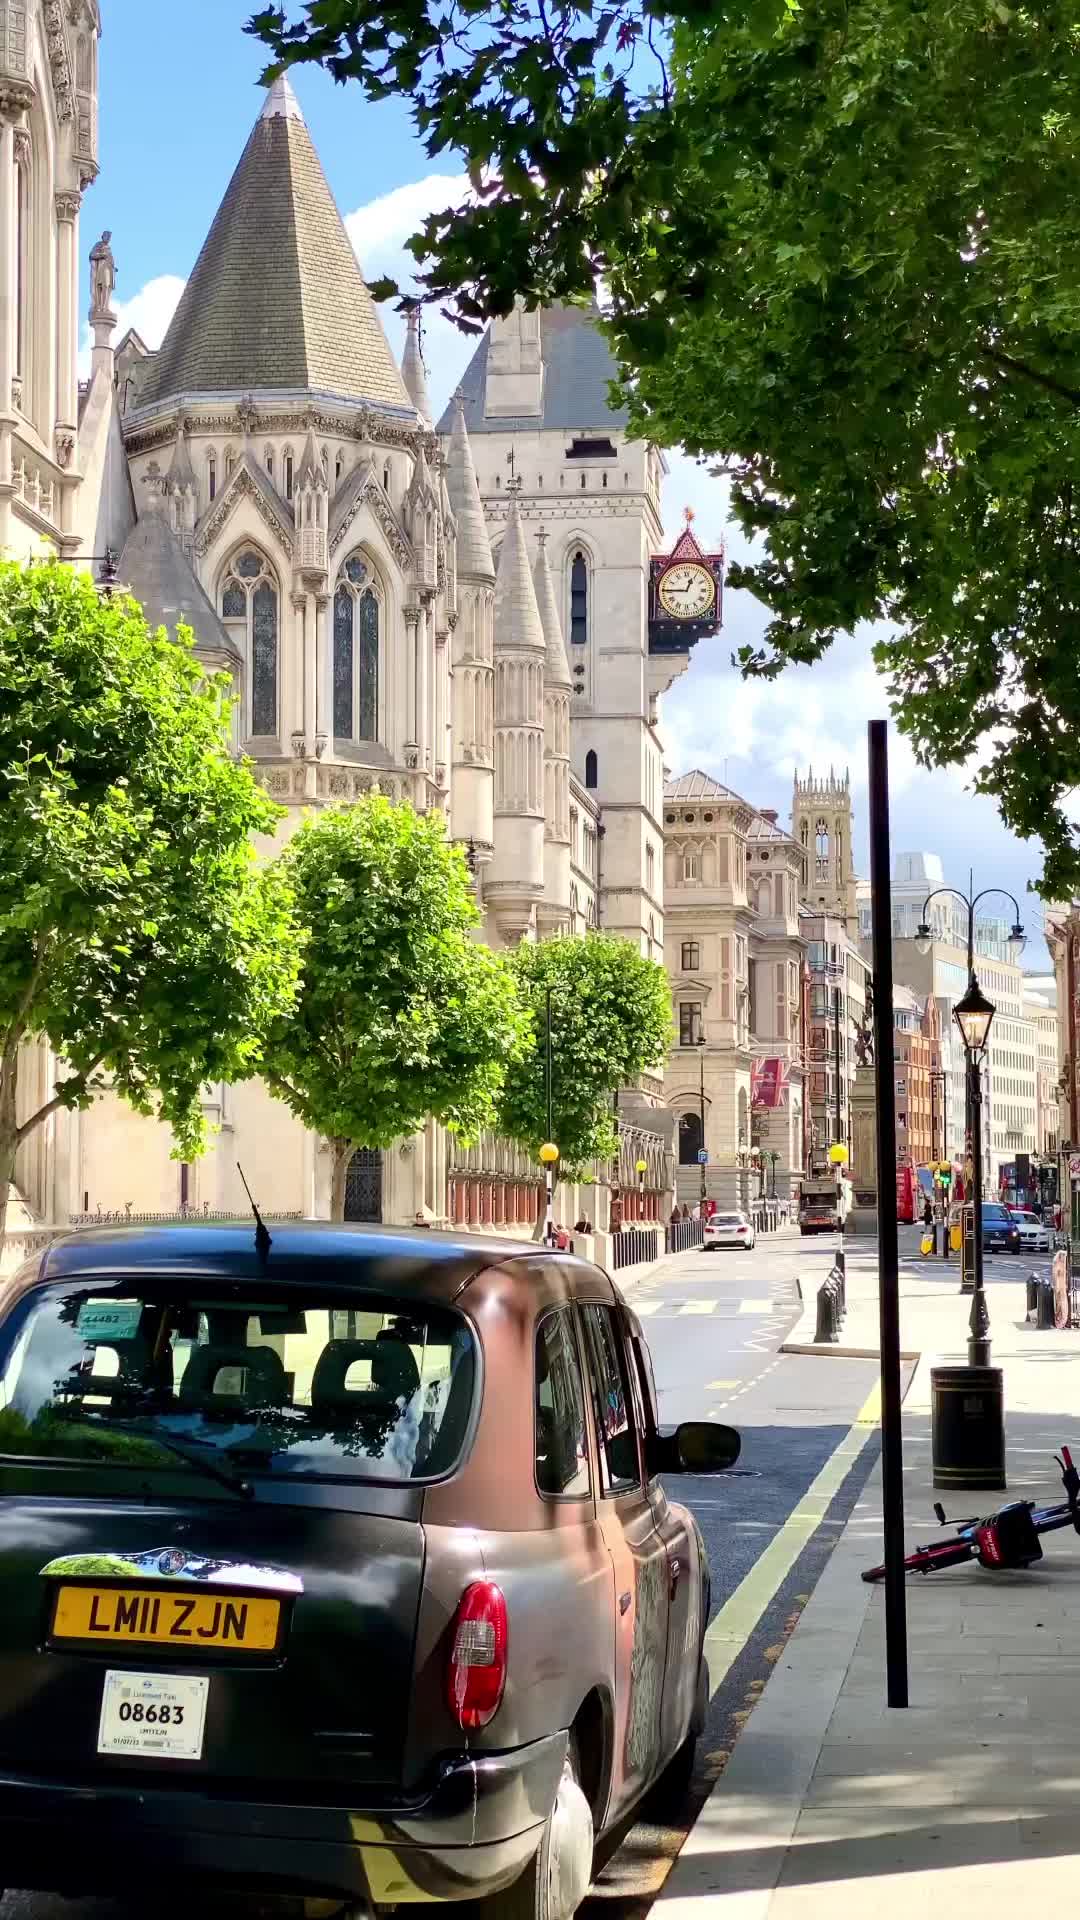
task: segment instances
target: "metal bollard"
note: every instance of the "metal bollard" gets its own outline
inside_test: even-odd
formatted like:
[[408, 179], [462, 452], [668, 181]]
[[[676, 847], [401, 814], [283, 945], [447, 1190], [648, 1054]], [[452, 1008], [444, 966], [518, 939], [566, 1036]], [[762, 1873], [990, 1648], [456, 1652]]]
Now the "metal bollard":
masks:
[[840, 1308], [842, 1317], [846, 1316], [846, 1257], [843, 1246], [836, 1252], [834, 1270], [838, 1277], [840, 1293]]
[[831, 1276], [818, 1289], [817, 1302], [817, 1321], [814, 1339], [815, 1343], [834, 1343], [838, 1342], [839, 1326], [839, 1296], [837, 1287]]
[[1038, 1284], [1037, 1311], [1036, 1325], [1038, 1330], [1054, 1330], [1056, 1323], [1053, 1285], [1049, 1279], [1043, 1279]]

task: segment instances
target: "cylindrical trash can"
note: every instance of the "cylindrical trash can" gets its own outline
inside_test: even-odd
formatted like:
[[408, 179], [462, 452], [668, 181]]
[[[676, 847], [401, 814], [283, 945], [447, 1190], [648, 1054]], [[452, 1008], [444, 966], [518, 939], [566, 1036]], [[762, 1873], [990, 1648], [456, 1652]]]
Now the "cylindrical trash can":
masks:
[[939, 1489], [1003, 1489], [1006, 1485], [1002, 1370], [995, 1368], [953, 1366], [931, 1369], [933, 1486]]
[[1051, 1280], [1047, 1278], [1040, 1281], [1038, 1288], [1036, 1325], [1038, 1330], [1052, 1330], [1056, 1327], [1054, 1289]]

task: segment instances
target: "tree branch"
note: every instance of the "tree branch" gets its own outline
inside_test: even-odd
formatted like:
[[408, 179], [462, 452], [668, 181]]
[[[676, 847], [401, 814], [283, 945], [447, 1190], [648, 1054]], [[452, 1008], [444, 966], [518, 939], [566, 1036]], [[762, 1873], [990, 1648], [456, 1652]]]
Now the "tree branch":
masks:
[[65, 1081], [54, 1096], [17, 1129], [15, 1140], [17, 1149], [33, 1131], [57, 1110], [69, 1104], [68, 1095], [75, 1089], [86, 1092], [90, 1078], [102, 1061], [105, 1055], [99, 1055], [84, 1070]]
[[40, 948], [34, 946], [34, 961], [27, 987], [14, 1013], [5, 1033], [3, 1047], [0, 1051], [0, 1060], [6, 1063], [12, 1058], [23, 1036], [26, 1021], [32, 1007], [35, 994], [40, 982], [48, 956], [48, 943], [44, 942]]
[[1052, 376], [1044, 373], [994, 348], [979, 348], [980, 356], [1003, 370], [1024, 378], [1066, 400], [1074, 407], [1080, 408], [1080, 391], [1070, 387]]

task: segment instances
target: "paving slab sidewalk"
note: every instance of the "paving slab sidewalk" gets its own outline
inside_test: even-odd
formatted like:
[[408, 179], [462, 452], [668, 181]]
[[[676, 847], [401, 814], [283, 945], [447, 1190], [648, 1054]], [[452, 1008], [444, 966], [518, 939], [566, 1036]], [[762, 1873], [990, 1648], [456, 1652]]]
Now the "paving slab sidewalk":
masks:
[[[900, 1712], [885, 1705], [884, 1592], [861, 1583], [860, 1571], [882, 1557], [880, 1473], [875, 1471], [662, 1893], [662, 1920], [710, 1920], [863, 1920], [871, 1902], [876, 1920], [947, 1905], [949, 1920], [1053, 1910], [1080, 1887], [1080, 1540], [1068, 1529], [1045, 1540], [1045, 1560], [1026, 1573], [994, 1575], [969, 1566], [907, 1583], [911, 1706]], [[1010, 1495], [1047, 1500], [1061, 1496], [1053, 1453], [1063, 1440], [1080, 1450], [1080, 1383], [1076, 1335], [1036, 1333], [1017, 1323], [1024, 1289], [1008, 1282], [990, 1287], [995, 1362], [1004, 1367]], [[917, 1303], [909, 1293], [908, 1327], [925, 1345], [903, 1413], [908, 1546], [934, 1536], [929, 1445], [930, 1354], [963, 1357], [967, 1304], [953, 1283], [950, 1306], [939, 1304], [934, 1286]], [[958, 1494], [948, 1503], [961, 1517], [999, 1498]]]

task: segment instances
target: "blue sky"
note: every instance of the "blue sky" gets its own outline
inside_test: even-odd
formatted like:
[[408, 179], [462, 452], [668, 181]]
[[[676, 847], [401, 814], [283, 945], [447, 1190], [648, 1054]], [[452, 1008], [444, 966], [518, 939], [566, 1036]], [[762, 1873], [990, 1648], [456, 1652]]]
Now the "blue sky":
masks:
[[[104, 227], [112, 229], [121, 327], [132, 323], [156, 347], [260, 107], [261, 48], [241, 31], [256, 0], [185, 0], [181, 9], [157, 0], [103, 0], [104, 30], [101, 52], [101, 178], [83, 201], [83, 255]], [[788, 813], [794, 768], [852, 768], [860, 862], [865, 871], [865, 721], [887, 712], [886, 694], [872, 667], [866, 635], [839, 643], [817, 668], [792, 670], [770, 687], [744, 684], [729, 666], [732, 650], [761, 633], [765, 614], [748, 596], [728, 595], [724, 633], [699, 647], [690, 668], [663, 703], [667, 758], [674, 772], [700, 764], [757, 803]], [[356, 88], [339, 88], [314, 69], [301, 69], [294, 82], [316, 146], [366, 273], [405, 271], [403, 244], [425, 213], [457, 199], [458, 170], [452, 154], [432, 165], [414, 136], [408, 114], [397, 102], [370, 106]], [[1020, 896], [1033, 941], [1028, 964], [1042, 966], [1039, 903], [1022, 897], [1039, 868], [1038, 853], [1005, 831], [991, 802], [975, 797], [963, 772], [924, 773], [899, 736], [893, 748], [894, 848], [940, 852], [950, 877], [960, 879], [973, 864], [978, 885], [1001, 884]], [[726, 520], [722, 487], [687, 459], [670, 453], [664, 520], [674, 534], [689, 503], [703, 544], [717, 544]], [[433, 402], [439, 408], [453, 390], [472, 348], [447, 322], [431, 322], [426, 347]], [[389, 314], [386, 328], [396, 346], [400, 327]]]

